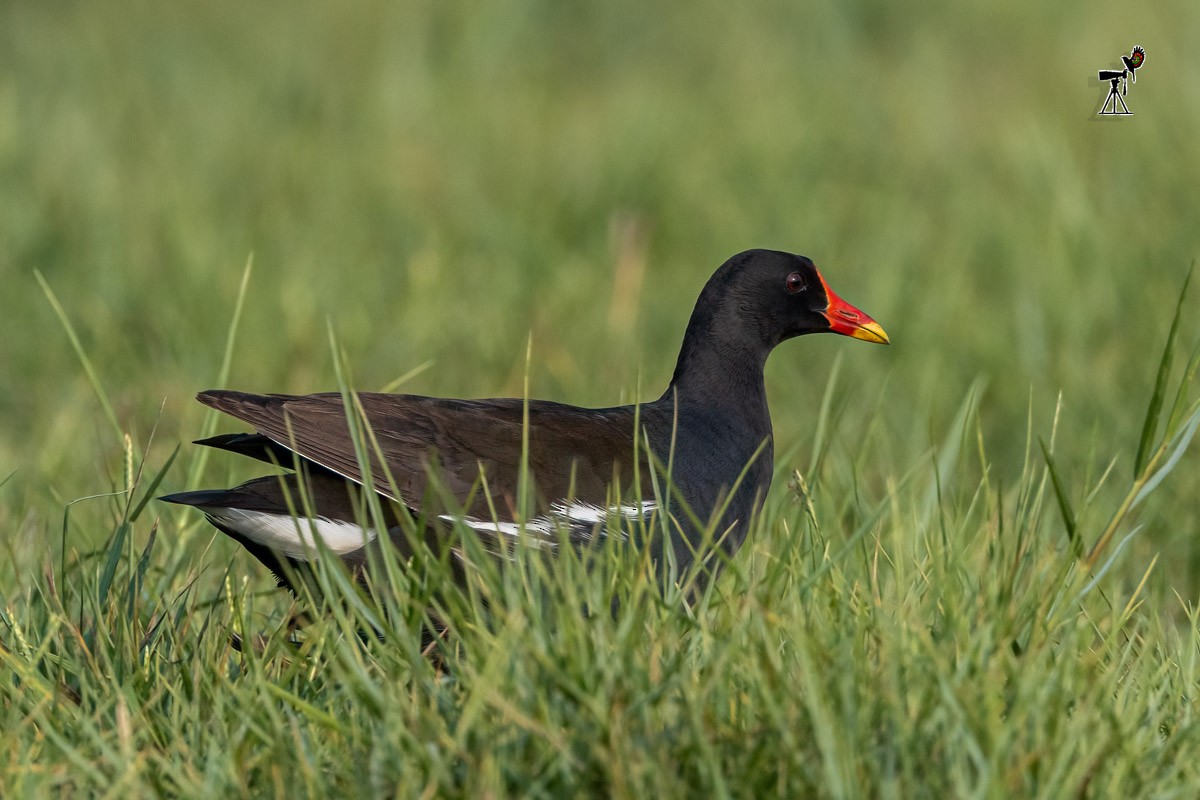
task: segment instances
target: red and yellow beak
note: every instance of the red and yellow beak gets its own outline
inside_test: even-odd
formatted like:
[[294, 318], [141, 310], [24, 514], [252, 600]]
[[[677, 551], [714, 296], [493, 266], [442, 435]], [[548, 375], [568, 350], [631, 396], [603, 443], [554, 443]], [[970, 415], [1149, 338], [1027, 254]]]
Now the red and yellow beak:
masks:
[[843, 300], [831, 290], [822, 278], [822, 282], [829, 302], [824, 313], [830, 324], [830, 331], [874, 343], [890, 344], [889, 338], [881, 326], [868, 315]]

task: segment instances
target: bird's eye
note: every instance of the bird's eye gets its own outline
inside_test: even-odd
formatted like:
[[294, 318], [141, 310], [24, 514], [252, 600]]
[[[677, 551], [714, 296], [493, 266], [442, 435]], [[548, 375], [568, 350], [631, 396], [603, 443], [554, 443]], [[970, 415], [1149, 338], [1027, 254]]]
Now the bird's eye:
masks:
[[793, 272], [787, 277], [785, 286], [788, 292], [794, 294], [801, 292], [806, 288], [806, 283], [801, 273], [797, 272]]

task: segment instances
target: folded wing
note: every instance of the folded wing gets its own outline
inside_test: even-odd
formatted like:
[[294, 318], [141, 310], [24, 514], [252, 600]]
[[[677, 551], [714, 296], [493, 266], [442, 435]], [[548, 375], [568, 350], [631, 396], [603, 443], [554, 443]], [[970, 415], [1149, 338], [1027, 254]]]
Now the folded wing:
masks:
[[[355, 412], [349, 415], [340, 393], [305, 395], [262, 395], [216, 390], [198, 394], [198, 401], [253, 425], [258, 434], [232, 434], [203, 442], [290, 467], [290, 453], [361, 485], [369, 484], [379, 493], [418, 508], [426, 494], [431, 469], [467, 514], [486, 519], [493, 515], [481, 487], [484, 480], [498, 517], [514, 518], [523, 448], [527, 446], [529, 471], [541, 511], [548, 511], [557, 503], [580, 501], [604, 508], [613, 498], [611, 486], [625, 492], [633, 488], [634, 414], [632, 407], [593, 410], [542, 401], [528, 402], [528, 439], [523, 440], [524, 402], [518, 399], [458, 400], [407, 395], [358, 393]], [[651, 496], [647, 460], [642, 456], [639, 465], [643, 496]], [[366, 457], [367, 470], [363, 470], [355, 443], [356, 437]], [[352, 435], [351, 419], [358, 433]]]

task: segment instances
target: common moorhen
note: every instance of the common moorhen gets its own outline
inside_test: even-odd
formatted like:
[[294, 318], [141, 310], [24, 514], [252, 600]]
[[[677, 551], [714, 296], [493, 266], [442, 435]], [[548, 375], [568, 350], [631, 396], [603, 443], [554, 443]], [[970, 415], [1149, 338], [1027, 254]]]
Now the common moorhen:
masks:
[[[777, 251], [753, 250], [735, 255], [718, 268], [701, 292], [688, 324], [670, 386], [658, 400], [640, 405], [593, 409], [535, 400], [509, 399], [466, 400], [372, 393], [356, 393], [358, 409], [348, 415], [342, 394], [259, 395], [223, 390], [201, 392], [198, 401], [250, 424], [256, 432], [219, 435], [196, 443], [299, 469], [296, 473], [255, 479], [229, 490], [193, 491], [164, 496], [165, 501], [198, 507], [213, 525], [242, 544], [286, 585], [290, 574], [314, 556], [315, 538], [360, 573], [372, 548], [387, 540], [407, 553], [412, 543], [401, 527], [402, 505], [426, 521], [423, 537], [436, 546], [456, 521], [496, 544], [514, 540], [524, 528], [528, 540], [556, 548], [564, 539], [582, 543], [608, 531], [636, 528], [628, 522], [666, 512], [671, 524], [643, 527], [670, 531], [665, 537], [680, 571], [690, 566], [702, 538], [713, 535], [730, 556], [744, 540], [751, 516], [770, 486], [773, 466], [772, 430], [764, 386], [764, 363], [772, 348], [791, 337], [828, 331], [886, 345], [890, 339], [872, 318], [842, 300], [830, 289], [809, 258]], [[385, 538], [376, 523], [364, 528], [363, 485], [382, 495], [389, 510]], [[523, 527], [518, 520], [522, 451], [526, 451], [527, 510]], [[648, 543], [659, 564], [666, 561], [663, 541]], [[644, 433], [635, 449], [635, 420]], [[656, 495], [669, 507], [657, 508]]]

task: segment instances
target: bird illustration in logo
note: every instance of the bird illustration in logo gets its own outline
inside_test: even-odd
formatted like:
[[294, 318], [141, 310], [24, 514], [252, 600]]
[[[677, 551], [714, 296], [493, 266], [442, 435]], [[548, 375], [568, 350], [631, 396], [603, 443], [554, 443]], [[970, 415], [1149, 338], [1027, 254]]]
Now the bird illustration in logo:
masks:
[[1145, 56], [1145, 50], [1140, 46], [1135, 46], [1129, 56], [1122, 55], [1121, 58], [1125, 66], [1129, 71], [1134, 83], [1136, 83], [1136, 70], [1144, 64]]

